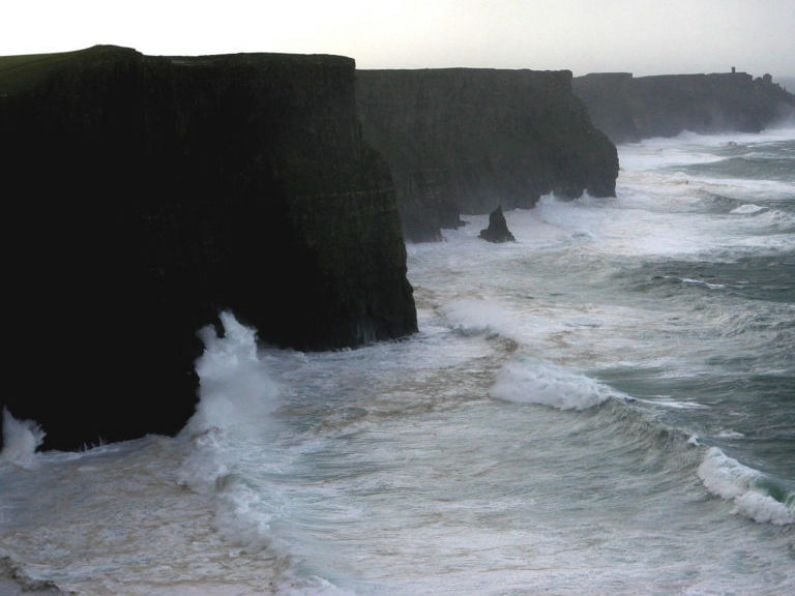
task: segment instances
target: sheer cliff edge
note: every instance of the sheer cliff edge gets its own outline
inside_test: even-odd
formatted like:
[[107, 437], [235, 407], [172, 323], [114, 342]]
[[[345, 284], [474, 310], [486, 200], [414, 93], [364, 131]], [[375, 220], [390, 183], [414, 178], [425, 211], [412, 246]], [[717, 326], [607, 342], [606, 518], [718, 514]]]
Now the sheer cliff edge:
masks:
[[406, 254], [389, 169], [363, 141], [356, 111], [354, 61], [345, 57], [251, 54], [184, 58], [144, 56], [131, 49], [100, 46], [71, 53], [0, 58], [0, 163], [3, 191], [7, 344], [14, 358], [6, 364], [12, 380], [0, 400], [17, 417], [39, 420], [47, 431], [46, 448], [65, 448], [179, 430], [194, 409], [197, 381], [192, 364], [203, 348], [195, 333], [226, 308], [255, 329], [264, 342], [305, 350], [335, 349], [407, 335], [418, 329], [412, 291], [406, 277]]
[[593, 126], [582, 102], [571, 93], [572, 72], [454, 68], [418, 70], [357, 70], [357, 99], [366, 140], [388, 160], [395, 182], [406, 238], [412, 241], [440, 240], [440, 228], [458, 226], [460, 213], [488, 214], [501, 204], [506, 208], [532, 207], [540, 195], [551, 192], [574, 198], [587, 191], [593, 196], [614, 196], [618, 165], [617, 150], [607, 137]]

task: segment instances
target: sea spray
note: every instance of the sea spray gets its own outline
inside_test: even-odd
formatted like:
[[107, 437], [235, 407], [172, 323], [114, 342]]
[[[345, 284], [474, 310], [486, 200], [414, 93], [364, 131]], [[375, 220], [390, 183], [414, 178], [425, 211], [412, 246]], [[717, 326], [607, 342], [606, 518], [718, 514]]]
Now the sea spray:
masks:
[[278, 570], [272, 588], [276, 593], [338, 595], [347, 593], [325, 579], [301, 569], [301, 557], [295, 555], [295, 528], [290, 517], [293, 512], [292, 498], [295, 484], [294, 453], [279, 439], [284, 430], [275, 413], [281, 405], [282, 389], [271, 377], [257, 351], [256, 332], [238, 322], [230, 312], [220, 314], [224, 332], [220, 337], [211, 325], [200, 332], [206, 349], [195, 365], [200, 379], [200, 399], [194, 416], [188, 423], [178, 439], [189, 442], [191, 447], [177, 474], [178, 482], [196, 492], [211, 497], [215, 504], [214, 525], [220, 536], [231, 546], [230, 557], [237, 552], [266, 559]]
[[278, 405], [279, 389], [267, 373], [257, 354], [256, 331], [240, 324], [230, 312], [220, 314], [224, 335], [219, 337], [212, 325], [202, 329], [200, 335], [205, 344], [205, 351], [195, 365], [200, 379], [200, 399], [195, 413], [182, 432], [180, 438], [193, 442], [193, 448], [178, 472], [178, 483], [204, 494], [215, 494], [217, 500], [216, 527], [225, 538], [250, 550], [258, 550], [268, 546], [270, 513], [262, 495], [248, 485], [237, 470], [240, 460], [248, 445], [260, 443], [265, 451], [271, 443], [270, 436], [277, 432], [277, 424], [271, 415]]
[[2, 413], [3, 430], [5, 441], [2, 451], [0, 451], [0, 462], [5, 461], [26, 469], [33, 469], [37, 466], [36, 450], [42, 443], [46, 434], [43, 430], [35, 421], [27, 420], [19, 420], [13, 417], [6, 407]]
[[220, 338], [212, 326], [208, 326], [199, 331], [206, 350], [195, 365], [200, 379], [200, 399], [196, 412], [183, 430], [183, 434], [194, 435], [202, 433], [219, 431], [252, 437], [258, 437], [268, 430], [261, 426], [271, 419], [270, 415], [278, 405], [278, 388], [258, 358], [255, 331], [239, 323], [231, 313], [223, 312], [220, 316], [225, 333]]

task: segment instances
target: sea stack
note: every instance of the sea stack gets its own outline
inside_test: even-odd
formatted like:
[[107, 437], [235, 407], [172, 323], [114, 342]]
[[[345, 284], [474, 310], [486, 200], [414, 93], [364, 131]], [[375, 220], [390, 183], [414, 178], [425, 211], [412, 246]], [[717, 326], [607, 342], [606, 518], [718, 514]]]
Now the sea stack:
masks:
[[8, 302], [7, 342], [15, 358], [7, 363], [11, 381], [0, 400], [18, 418], [36, 419], [47, 431], [46, 447], [62, 449], [179, 430], [193, 411], [198, 386], [193, 363], [203, 349], [196, 332], [226, 309], [257, 329], [260, 340], [305, 351], [340, 348], [407, 335], [417, 330], [412, 290], [406, 278], [406, 255], [388, 166], [362, 141], [354, 97], [354, 60], [345, 57], [254, 54], [196, 57], [147, 57], [131, 49], [101, 46], [72, 53], [0, 58], [0, 158], [5, 204], [6, 297]]
[[459, 226], [459, 213], [482, 214], [491, 212], [500, 203], [509, 209], [532, 207], [541, 195], [552, 192], [572, 199], [586, 192], [597, 197], [614, 196], [618, 165], [617, 150], [607, 137], [593, 126], [583, 104], [572, 92], [570, 71], [541, 71], [455, 68], [416, 70], [357, 70], [357, 99], [366, 140], [386, 158], [393, 174], [406, 238], [410, 241], [441, 240], [440, 229]]
[[515, 238], [509, 230], [502, 209], [501, 205], [489, 214], [489, 223], [487, 228], [480, 231], [479, 237], [489, 242], [495, 243], [514, 242]]

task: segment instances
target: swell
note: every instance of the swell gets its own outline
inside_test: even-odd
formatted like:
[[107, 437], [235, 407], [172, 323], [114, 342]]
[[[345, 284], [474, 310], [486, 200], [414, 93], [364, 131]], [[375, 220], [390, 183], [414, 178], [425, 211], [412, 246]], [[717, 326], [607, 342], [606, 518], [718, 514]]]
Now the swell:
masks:
[[[577, 411], [582, 415], [599, 417], [604, 433], [623, 437], [617, 448], [624, 453], [634, 453], [639, 460], [663, 458], [665, 471], [680, 482], [689, 482], [696, 475], [709, 493], [733, 504], [732, 512], [757, 522], [784, 526], [795, 523], [795, 486], [783, 478], [778, 478], [747, 466], [729, 456], [718, 447], [702, 441], [691, 430], [663, 422], [665, 409], [699, 408], [698, 404], [686, 401], [651, 399], [640, 399], [620, 391], [583, 373], [529, 356], [520, 349], [518, 354], [507, 361], [498, 373], [489, 393], [492, 398], [509, 402]], [[500, 334], [493, 326], [480, 324], [470, 328], [459, 324], [458, 333], [471, 333]]]
[[757, 154], [756, 156], [732, 157], [708, 163], [692, 164], [678, 167], [687, 172], [698, 174], [704, 174], [729, 178], [773, 180], [777, 181], [788, 182], [793, 180], [793, 159], [788, 157], [781, 157], [777, 154]]

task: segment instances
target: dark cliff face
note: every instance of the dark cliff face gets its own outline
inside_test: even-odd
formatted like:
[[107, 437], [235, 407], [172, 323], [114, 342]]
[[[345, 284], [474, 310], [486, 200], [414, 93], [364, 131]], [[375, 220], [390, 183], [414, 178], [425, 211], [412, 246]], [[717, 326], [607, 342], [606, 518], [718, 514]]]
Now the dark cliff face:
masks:
[[396, 203], [386, 165], [362, 141], [355, 108], [353, 60], [328, 56], [244, 55], [191, 58], [146, 57], [125, 48], [99, 47], [69, 54], [0, 58], [0, 169], [3, 183], [8, 330], [14, 355], [11, 388], [0, 399], [18, 417], [40, 420], [48, 434], [45, 447], [61, 448], [179, 430], [194, 409], [197, 385], [192, 363], [203, 350], [195, 332], [226, 308], [257, 329], [261, 339], [278, 345], [310, 350], [355, 346], [368, 341], [399, 337], [416, 331], [416, 318]]
[[571, 73], [518, 70], [460, 69], [425, 70], [357, 71], [357, 99], [366, 140], [387, 159], [394, 179], [407, 239], [417, 241], [440, 239], [439, 228], [456, 226], [459, 213], [488, 213], [501, 203], [507, 208], [532, 206], [541, 194], [553, 191], [572, 198], [587, 190], [595, 196], [613, 196], [618, 168], [615, 146], [592, 125], [582, 103], [571, 93]]
[[670, 137], [687, 130], [700, 133], [712, 133], [725, 131], [758, 132], [773, 122], [792, 113], [795, 98], [767, 77], [756, 79], [745, 73], [732, 73], [701, 75], [671, 75], [634, 78], [630, 73], [601, 73], [574, 78], [574, 91], [585, 103], [595, 125], [606, 133], [616, 143], [633, 141], [656, 136]]

